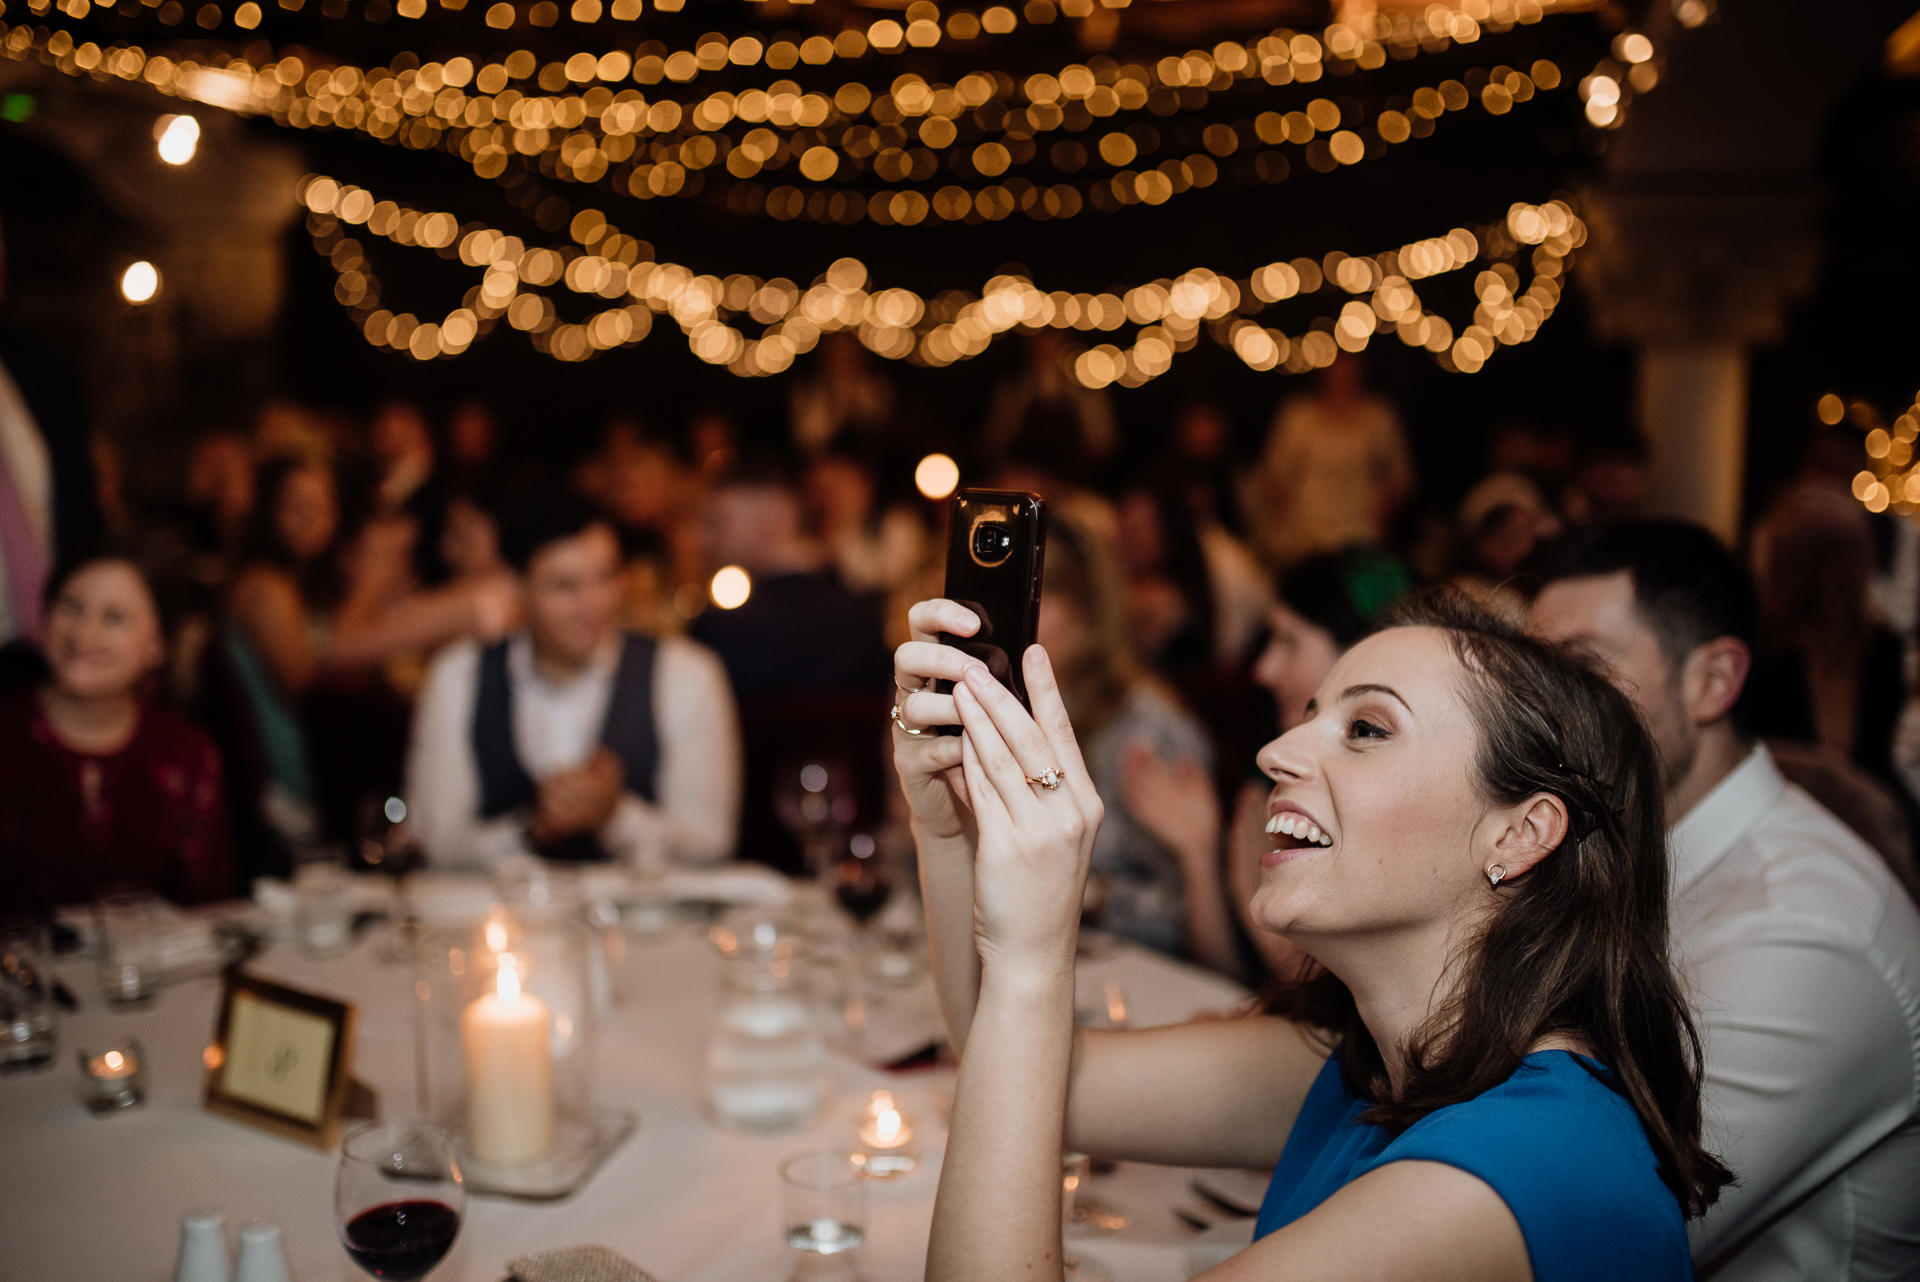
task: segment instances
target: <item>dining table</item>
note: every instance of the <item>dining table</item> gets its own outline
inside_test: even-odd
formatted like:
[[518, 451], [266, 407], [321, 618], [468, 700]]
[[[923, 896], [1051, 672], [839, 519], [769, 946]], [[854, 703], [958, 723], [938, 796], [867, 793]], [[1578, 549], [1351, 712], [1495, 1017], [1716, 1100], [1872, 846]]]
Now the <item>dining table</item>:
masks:
[[[857, 1116], [875, 1089], [889, 1090], [921, 1139], [920, 1165], [902, 1179], [872, 1183], [860, 1272], [866, 1282], [905, 1282], [922, 1276], [955, 1073], [949, 1064], [893, 1072], [843, 1027], [829, 1041], [833, 1097], [806, 1129], [772, 1137], [721, 1130], [703, 1107], [705, 1053], [725, 998], [724, 962], [698, 920], [623, 940], [613, 963], [613, 1001], [597, 1033], [595, 1103], [638, 1115], [638, 1126], [569, 1197], [541, 1202], [472, 1195], [458, 1240], [431, 1282], [501, 1282], [509, 1260], [528, 1253], [593, 1243], [613, 1249], [663, 1282], [780, 1282], [792, 1273], [776, 1165], [789, 1154], [853, 1146]], [[332, 1204], [337, 1152], [320, 1151], [208, 1111], [201, 1104], [222, 979], [215, 973], [174, 981], [144, 1010], [112, 1007], [100, 997], [90, 962], [70, 956], [55, 965], [80, 1007], [59, 1017], [55, 1062], [42, 1072], [0, 1079], [0, 1282], [161, 1282], [172, 1277], [183, 1215], [198, 1208], [223, 1212], [230, 1228], [256, 1217], [277, 1223], [297, 1282], [346, 1282], [363, 1277], [338, 1243]], [[352, 1074], [376, 1091], [383, 1118], [417, 1117], [434, 1106], [416, 1097], [414, 975], [376, 927], [341, 955], [315, 956], [292, 942], [269, 943], [245, 961], [245, 973], [353, 1003], [358, 1013]], [[1122, 1163], [1085, 1179], [1080, 1193], [1128, 1217], [1127, 1227], [1071, 1244], [1123, 1282], [1179, 1282], [1200, 1222], [1217, 1213], [1193, 1196], [1194, 1170]], [[1170, 1024], [1241, 1002], [1246, 992], [1222, 976], [1121, 940], [1106, 937], [1083, 949], [1078, 982], [1104, 1006], [1117, 994], [1132, 1027]], [[148, 1091], [143, 1104], [97, 1115], [84, 1108], [77, 1048], [105, 1046], [129, 1036], [144, 1047]], [[930, 980], [868, 991], [866, 1019], [901, 1045], [939, 1023]]]

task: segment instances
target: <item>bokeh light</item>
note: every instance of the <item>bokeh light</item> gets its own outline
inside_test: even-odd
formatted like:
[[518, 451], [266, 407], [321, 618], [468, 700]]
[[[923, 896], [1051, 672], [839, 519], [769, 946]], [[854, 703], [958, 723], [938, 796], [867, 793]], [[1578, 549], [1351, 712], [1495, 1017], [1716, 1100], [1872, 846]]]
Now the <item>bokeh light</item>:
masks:
[[744, 605], [751, 596], [752, 587], [751, 578], [745, 569], [735, 564], [722, 568], [713, 575], [709, 587], [709, 594], [714, 604], [723, 609], [732, 610]]
[[921, 494], [931, 500], [941, 500], [952, 494], [958, 485], [960, 473], [957, 463], [950, 456], [940, 453], [933, 453], [920, 460], [915, 472], [915, 484]]
[[143, 304], [150, 301], [157, 295], [160, 285], [160, 275], [152, 263], [143, 260], [134, 263], [125, 269], [119, 281], [120, 292], [127, 301], [136, 304]]
[[201, 132], [197, 119], [190, 115], [170, 115], [161, 117], [156, 123], [155, 132], [159, 157], [167, 164], [178, 166], [187, 164], [195, 155]]

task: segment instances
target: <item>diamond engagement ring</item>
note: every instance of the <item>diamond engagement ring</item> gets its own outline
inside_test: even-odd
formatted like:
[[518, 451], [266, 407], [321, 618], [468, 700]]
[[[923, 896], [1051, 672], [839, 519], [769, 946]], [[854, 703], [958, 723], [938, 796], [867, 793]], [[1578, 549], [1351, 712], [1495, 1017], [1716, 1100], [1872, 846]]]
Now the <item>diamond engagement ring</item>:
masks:
[[925, 728], [914, 728], [907, 725], [903, 718], [901, 706], [896, 703], [891, 710], [891, 718], [895, 725], [908, 735], [917, 737], [926, 733]]
[[1058, 768], [1050, 767], [1037, 776], [1026, 776], [1026, 782], [1039, 786], [1048, 791], [1052, 791], [1060, 788], [1064, 775]]

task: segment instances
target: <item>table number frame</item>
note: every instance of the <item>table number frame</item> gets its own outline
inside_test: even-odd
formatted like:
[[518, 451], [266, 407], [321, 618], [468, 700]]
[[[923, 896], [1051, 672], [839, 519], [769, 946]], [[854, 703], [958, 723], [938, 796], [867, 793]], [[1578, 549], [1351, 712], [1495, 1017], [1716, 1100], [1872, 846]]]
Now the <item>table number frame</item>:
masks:
[[[207, 1070], [202, 1104], [208, 1111], [324, 1151], [335, 1147], [346, 1120], [377, 1115], [377, 1107], [370, 1091], [351, 1077], [357, 1008], [351, 1004], [233, 971], [226, 974], [217, 1011], [214, 1035], [205, 1055]], [[329, 1034], [318, 1111], [312, 1113], [280, 1108], [232, 1089], [226, 1079], [235, 1051], [236, 1011], [243, 1002], [258, 1006], [271, 1016], [276, 1015], [311, 1034], [318, 1019]]]

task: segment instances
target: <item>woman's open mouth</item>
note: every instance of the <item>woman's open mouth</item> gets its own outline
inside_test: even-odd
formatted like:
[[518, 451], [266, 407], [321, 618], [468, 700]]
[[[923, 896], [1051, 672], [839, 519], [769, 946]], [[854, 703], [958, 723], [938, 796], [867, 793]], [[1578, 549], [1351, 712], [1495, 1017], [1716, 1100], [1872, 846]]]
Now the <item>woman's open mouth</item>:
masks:
[[1296, 811], [1284, 811], [1270, 817], [1265, 830], [1268, 835], [1275, 838], [1273, 847], [1260, 858], [1262, 866], [1270, 868], [1333, 845], [1332, 838], [1307, 816]]

